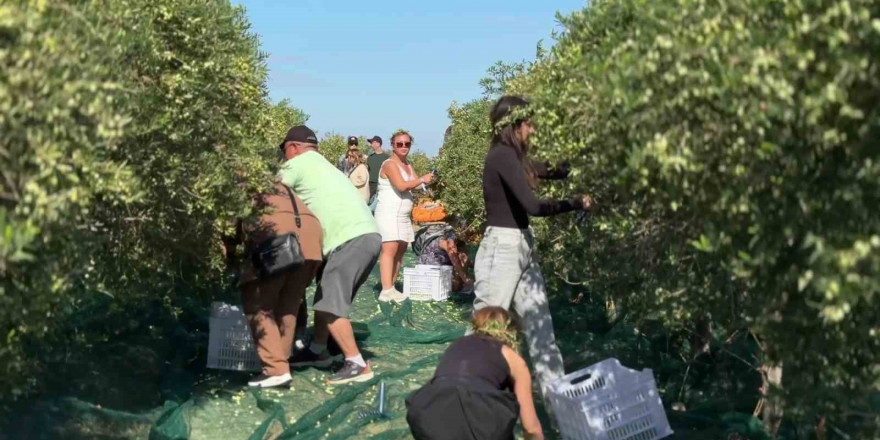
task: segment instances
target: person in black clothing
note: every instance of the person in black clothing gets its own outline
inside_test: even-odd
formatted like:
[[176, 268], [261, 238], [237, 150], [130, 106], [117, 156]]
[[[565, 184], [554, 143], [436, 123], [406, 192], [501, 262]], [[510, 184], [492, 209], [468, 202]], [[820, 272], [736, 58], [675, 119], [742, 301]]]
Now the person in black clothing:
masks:
[[531, 392], [531, 377], [525, 361], [517, 352], [517, 332], [508, 313], [500, 307], [486, 307], [475, 313], [471, 321], [472, 334], [461, 338], [451, 344], [444, 353], [430, 382], [407, 398], [407, 421], [415, 440], [512, 440], [517, 417], [521, 419], [526, 439], [533, 440], [543, 439], [542, 427], [537, 417]]
[[511, 310], [519, 317], [536, 377], [547, 402], [547, 388], [551, 381], [564, 375], [563, 361], [555, 340], [544, 280], [534, 250], [534, 238], [529, 227], [529, 216], [548, 216], [575, 210], [589, 209], [592, 199], [588, 196], [580, 196], [558, 201], [541, 200], [536, 197], [533, 188], [538, 178], [565, 178], [568, 174], [567, 165], [555, 168], [543, 163], [535, 163], [528, 158], [529, 140], [533, 128], [525, 111], [529, 102], [519, 97], [503, 96], [492, 108], [490, 119], [496, 131], [484, 164], [483, 189], [488, 226], [475, 259], [475, 311], [493, 306]]
[[382, 138], [376, 135], [366, 141], [369, 142], [372, 151], [368, 157], [367, 162], [369, 173], [369, 178], [370, 200], [372, 201], [376, 194], [378, 189], [378, 180], [382, 165], [386, 160], [390, 159], [390, 155], [382, 150]]

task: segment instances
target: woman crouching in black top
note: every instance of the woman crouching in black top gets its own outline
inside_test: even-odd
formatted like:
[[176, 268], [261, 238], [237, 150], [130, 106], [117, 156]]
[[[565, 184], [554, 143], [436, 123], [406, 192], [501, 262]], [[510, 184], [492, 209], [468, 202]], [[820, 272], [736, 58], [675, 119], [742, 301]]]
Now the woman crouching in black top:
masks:
[[548, 406], [547, 388], [552, 381], [564, 374], [562, 357], [556, 344], [543, 276], [534, 251], [534, 238], [529, 227], [529, 216], [548, 216], [575, 210], [588, 209], [592, 200], [589, 196], [579, 196], [566, 200], [554, 201], [537, 199], [533, 189], [537, 178], [565, 178], [568, 174], [567, 168], [554, 170], [548, 164], [532, 162], [528, 157], [530, 147], [529, 138], [534, 130], [526, 112], [528, 101], [516, 96], [503, 96], [492, 108], [490, 118], [495, 134], [484, 164], [483, 187], [488, 226], [475, 259], [475, 310], [493, 306], [511, 310], [518, 318], [525, 337], [534, 372]]
[[433, 379], [407, 399], [407, 420], [415, 440], [511, 440], [518, 415], [521, 419], [526, 439], [533, 440], [544, 439], [541, 424], [537, 417], [531, 392], [531, 377], [525, 361], [515, 350], [518, 346], [517, 333], [507, 312], [500, 307], [488, 307], [475, 312], [471, 321], [472, 334], [460, 338], [448, 347], [438, 365]]

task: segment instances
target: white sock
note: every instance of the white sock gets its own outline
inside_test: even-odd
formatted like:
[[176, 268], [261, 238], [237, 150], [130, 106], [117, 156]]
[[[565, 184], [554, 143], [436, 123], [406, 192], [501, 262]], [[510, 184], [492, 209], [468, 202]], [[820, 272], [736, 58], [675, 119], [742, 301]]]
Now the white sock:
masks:
[[359, 353], [358, 355], [351, 357], [346, 357], [345, 360], [350, 361], [354, 363], [363, 368], [367, 367], [366, 366], [366, 363], [361, 354]]
[[326, 344], [320, 344], [315, 342], [311, 342], [309, 349], [315, 354], [322, 354], [326, 349]]

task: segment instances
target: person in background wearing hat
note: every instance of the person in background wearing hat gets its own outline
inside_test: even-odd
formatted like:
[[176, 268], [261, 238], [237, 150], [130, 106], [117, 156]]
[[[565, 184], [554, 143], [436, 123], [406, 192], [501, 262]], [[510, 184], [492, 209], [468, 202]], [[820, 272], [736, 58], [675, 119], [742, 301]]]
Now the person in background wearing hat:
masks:
[[313, 339], [309, 347], [296, 353], [291, 359], [290, 366], [329, 367], [333, 361], [327, 351], [327, 343], [331, 335], [345, 356], [344, 366], [326, 381], [330, 384], [367, 381], [373, 377], [370, 365], [365, 362], [356, 344], [349, 316], [353, 300], [358, 290], [368, 277], [378, 258], [382, 240], [372, 215], [360, 194], [347, 178], [317, 152], [318, 140], [313, 131], [305, 126], [295, 126], [290, 129], [280, 146], [286, 159], [279, 173], [282, 182], [292, 188], [319, 220], [323, 231], [322, 252], [325, 259], [317, 275], [317, 289], [313, 304], [315, 314]]
[[374, 136], [367, 140], [370, 144], [372, 151], [368, 157], [367, 162], [369, 173], [369, 182], [370, 200], [374, 197], [377, 192], [379, 175], [383, 163], [391, 157], [382, 150], [382, 139], [378, 136]]
[[351, 164], [348, 159], [348, 152], [353, 149], [358, 149], [358, 138], [355, 136], [349, 136], [347, 140], [348, 148], [346, 152], [342, 154], [338, 160], [336, 165], [339, 170], [343, 172], [347, 177], [350, 175], [353, 168]]

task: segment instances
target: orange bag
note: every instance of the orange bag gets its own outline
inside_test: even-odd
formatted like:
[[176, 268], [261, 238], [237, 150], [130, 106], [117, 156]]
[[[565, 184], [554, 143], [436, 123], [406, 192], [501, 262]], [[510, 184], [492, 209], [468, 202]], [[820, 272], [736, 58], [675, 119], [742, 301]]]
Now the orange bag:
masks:
[[412, 218], [414, 222], [420, 223], [445, 221], [446, 217], [448, 217], [444, 207], [438, 202], [430, 200], [424, 200], [412, 209]]

